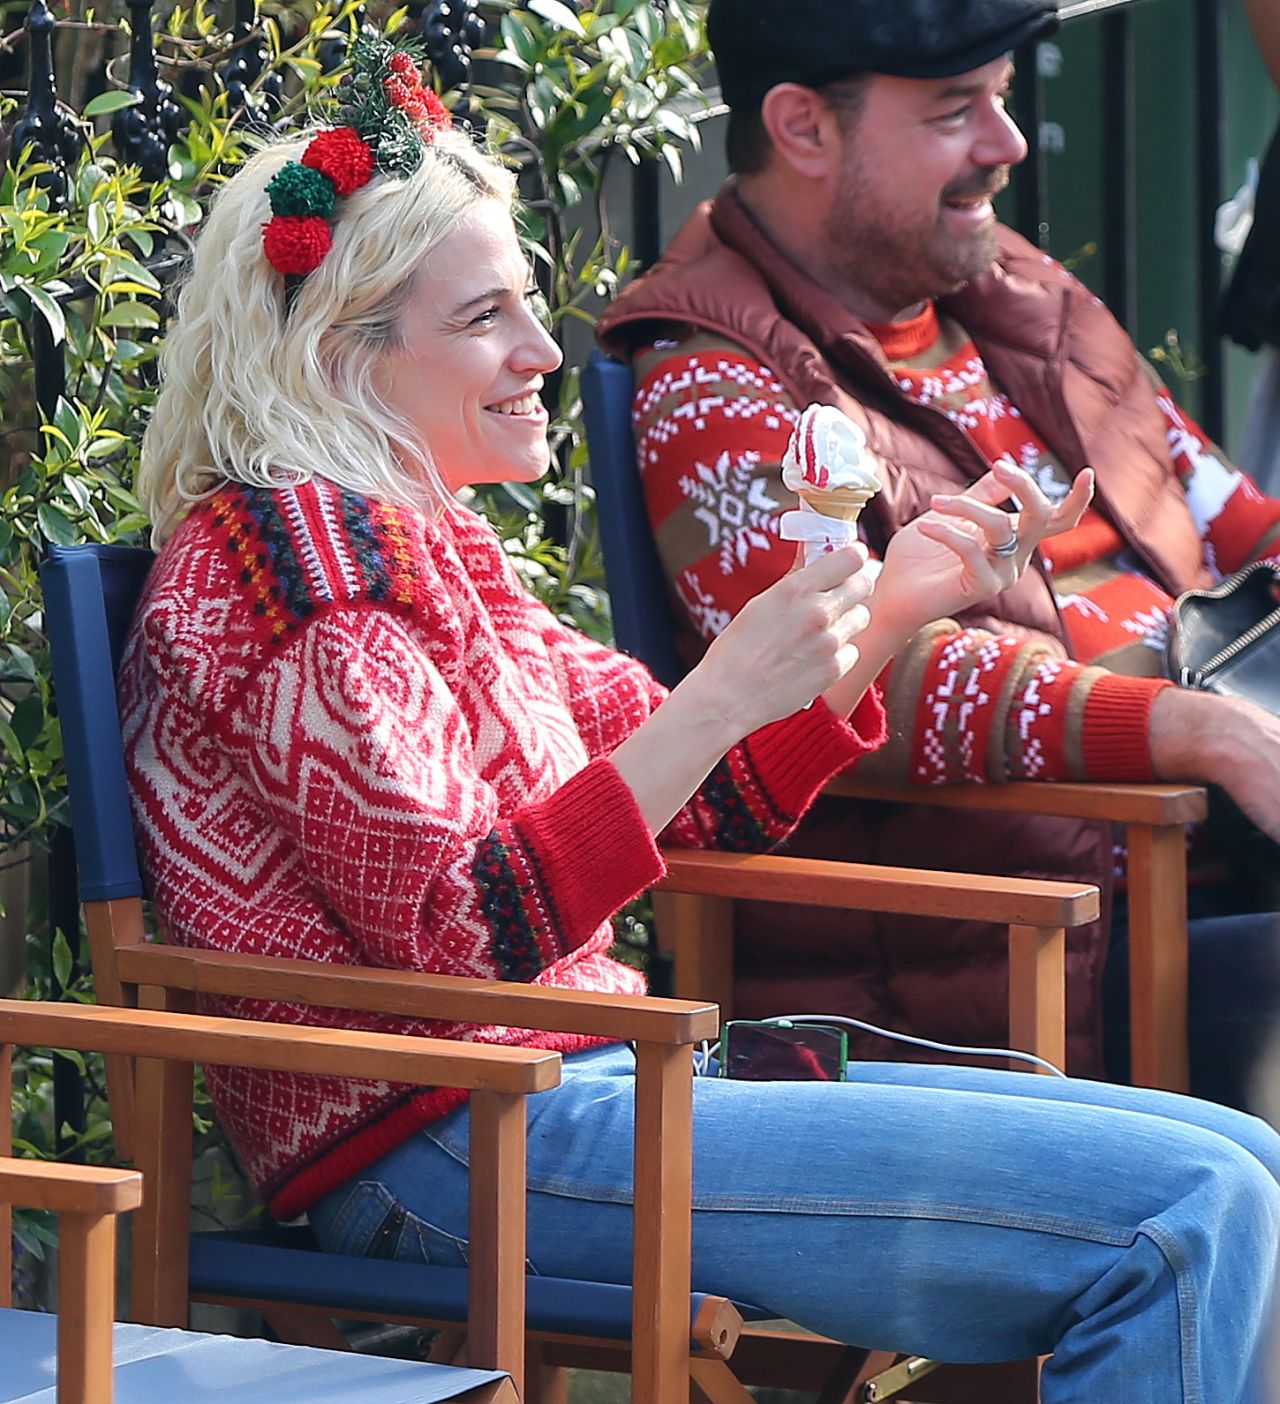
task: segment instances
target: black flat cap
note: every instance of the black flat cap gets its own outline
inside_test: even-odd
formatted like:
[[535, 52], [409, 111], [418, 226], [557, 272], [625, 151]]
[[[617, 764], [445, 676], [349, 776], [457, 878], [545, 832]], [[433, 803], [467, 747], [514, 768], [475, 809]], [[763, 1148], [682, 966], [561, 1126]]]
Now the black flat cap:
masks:
[[1028, 40], [1051, 31], [1057, 24], [1057, 0], [711, 0], [707, 20], [709, 40], [717, 63], [724, 99], [732, 107], [753, 107], [773, 85], [789, 81], [815, 86], [864, 71], [910, 78], [946, 78], [978, 68]]

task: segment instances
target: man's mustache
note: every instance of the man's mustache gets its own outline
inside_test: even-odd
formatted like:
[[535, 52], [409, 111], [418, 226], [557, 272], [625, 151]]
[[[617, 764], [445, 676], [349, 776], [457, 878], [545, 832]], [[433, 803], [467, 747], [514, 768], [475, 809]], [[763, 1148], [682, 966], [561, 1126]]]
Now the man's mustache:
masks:
[[969, 178], [944, 188], [943, 195], [943, 202], [959, 200], [976, 199], [995, 196], [1009, 185], [1009, 166], [1002, 166], [991, 172], [983, 172], [976, 178]]

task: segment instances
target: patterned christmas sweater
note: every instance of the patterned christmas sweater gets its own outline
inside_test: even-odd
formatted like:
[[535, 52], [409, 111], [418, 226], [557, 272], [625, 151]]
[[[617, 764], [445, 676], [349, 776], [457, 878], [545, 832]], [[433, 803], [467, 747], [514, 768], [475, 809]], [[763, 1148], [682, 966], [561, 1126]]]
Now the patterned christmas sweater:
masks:
[[[883, 678], [891, 738], [874, 760], [878, 778], [916, 784], [1033, 779], [1150, 780], [1149, 710], [1160, 688], [1171, 598], [1127, 551], [1117, 530], [1101, 511], [1090, 507], [1076, 529], [1045, 541], [1043, 554], [1063, 618], [1072, 660], [1050, 657], [1044, 647], [941, 621], [918, 635]], [[663, 563], [691, 622], [705, 641], [715, 636], [745, 602], [789, 570], [796, 549], [778, 537], [778, 517], [796, 503], [781, 481], [779, 464], [799, 411], [772, 370], [729, 342], [674, 327], [671, 335], [638, 357], [634, 416], [642, 480]], [[902, 393], [946, 412], [990, 460], [1009, 458], [1029, 472], [1053, 501], [1066, 494], [1070, 480], [1036, 433], [993, 382], [965, 329], [929, 305], [918, 318], [874, 328]], [[1166, 421], [1171, 462], [1184, 487], [1211, 568], [1221, 576], [1280, 549], [1280, 501], [1264, 497], [1248, 477], [1230, 466], [1153, 375], [1152, 386]]]
[[[566, 628], [525, 592], [490, 526], [460, 505], [435, 519], [316, 483], [288, 491], [226, 487], [190, 514], [159, 556], [133, 625], [121, 671], [120, 700], [135, 817], [149, 882], [169, 940], [189, 946], [615, 992], [640, 992], [640, 974], [610, 957], [612, 913], [663, 874], [661, 855], [609, 754], [662, 702], [663, 690], [639, 664]], [[466, 1098], [462, 1091], [211, 1067], [205, 1071], [220, 1119], [272, 1213], [291, 1218]], [[753, 733], [724, 758], [664, 835], [676, 845], [763, 849], [785, 836], [827, 778], [883, 738], [883, 708], [871, 694], [848, 724], [820, 705]], [[570, 1051], [593, 1041], [577, 1036], [366, 1015], [367, 1028]], [[206, 1005], [222, 1015], [350, 1026], [351, 1013], [221, 998]]]

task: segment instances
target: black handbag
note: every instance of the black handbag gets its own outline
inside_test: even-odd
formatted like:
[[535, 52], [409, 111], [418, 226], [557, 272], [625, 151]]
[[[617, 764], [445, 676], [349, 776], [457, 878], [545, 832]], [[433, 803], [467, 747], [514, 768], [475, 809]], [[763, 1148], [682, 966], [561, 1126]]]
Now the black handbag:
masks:
[[1186, 591], [1173, 606], [1168, 650], [1169, 674], [1181, 685], [1249, 700], [1280, 716], [1280, 569], [1268, 563], [1257, 563], [1239, 571], [1211, 589]]
[[[1280, 716], [1280, 567], [1258, 562], [1236, 573], [1211, 589], [1187, 591], [1173, 605], [1167, 654], [1169, 676], [1183, 686], [1246, 699]], [[1272, 890], [1280, 870], [1280, 848], [1246, 818], [1223, 791], [1211, 787], [1209, 824], [1227, 861], [1237, 879], [1255, 889]]]

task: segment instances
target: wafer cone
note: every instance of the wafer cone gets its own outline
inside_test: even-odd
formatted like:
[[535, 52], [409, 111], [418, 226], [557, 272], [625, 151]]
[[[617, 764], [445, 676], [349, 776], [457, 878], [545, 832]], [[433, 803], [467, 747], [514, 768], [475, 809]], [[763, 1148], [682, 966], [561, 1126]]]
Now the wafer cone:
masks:
[[875, 494], [878, 489], [861, 487], [843, 487], [825, 491], [803, 490], [799, 494], [806, 504], [822, 515], [856, 524], [863, 509]]

